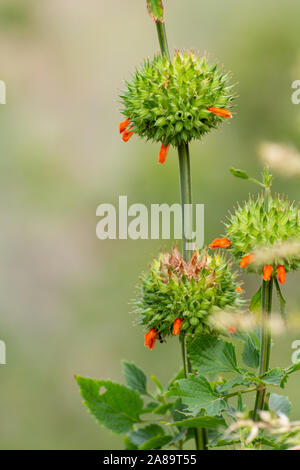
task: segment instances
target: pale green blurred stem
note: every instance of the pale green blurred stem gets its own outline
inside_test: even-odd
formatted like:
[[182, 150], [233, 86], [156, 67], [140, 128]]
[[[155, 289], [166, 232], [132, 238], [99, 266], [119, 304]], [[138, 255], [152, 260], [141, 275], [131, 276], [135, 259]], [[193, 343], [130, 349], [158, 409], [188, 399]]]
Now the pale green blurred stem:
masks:
[[[190, 212], [185, 211], [185, 204], [192, 204], [191, 174], [189, 148], [188, 143], [181, 143], [178, 147], [180, 182], [182, 217], [182, 251], [184, 260], [188, 262], [191, 255], [191, 249], [187, 246], [188, 238], [187, 234], [192, 233], [192, 218]], [[163, 56], [170, 60], [170, 56], [167, 39], [165, 24], [166, 23], [157, 21], [156, 25], [161, 52]], [[199, 428], [195, 428], [195, 441], [197, 450], [203, 450], [207, 449], [208, 438], [206, 429]], [[186, 337], [181, 335], [180, 342], [181, 340], [182, 355], [185, 377], [188, 377], [188, 373], [190, 372], [190, 366], [187, 355]]]

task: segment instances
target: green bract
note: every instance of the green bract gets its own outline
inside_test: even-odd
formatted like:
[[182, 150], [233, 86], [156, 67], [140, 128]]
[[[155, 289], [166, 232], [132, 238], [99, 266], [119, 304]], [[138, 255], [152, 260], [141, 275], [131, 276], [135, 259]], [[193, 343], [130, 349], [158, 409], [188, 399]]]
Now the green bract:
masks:
[[[270, 248], [270, 253], [269, 264], [284, 265], [286, 271], [299, 269], [300, 263], [299, 253], [281, 258], [280, 251], [276, 248], [283, 242], [300, 240], [299, 207], [278, 195], [274, 197], [270, 196], [267, 210], [265, 210], [265, 202], [263, 196], [259, 196], [256, 200], [250, 197], [248, 201], [242, 206], [239, 205], [226, 224], [227, 230], [227, 236], [231, 243], [230, 251], [239, 263], [243, 257], [256, 251], [260, 248]], [[251, 263], [247, 269], [252, 272], [261, 271], [262, 267]], [[272, 247], [277, 249], [272, 251]]]
[[228, 74], [224, 74], [216, 65], [210, 65], [206, 57], [199, 58], [193, 52], [181, 54], [177, 52], [170, 62], [166, 57], [156, 56], [153, 61], [146, 60], [141, 70], [137, 71], [131, 82], [127, 82], [127, 89], [121, 97], [123, 105], [123, 114], [131, 120], [134, 132], [142, 137], [166, 144], [178, 145], [182, 143], [186, 143], [194, 139], [199, 139], [206, 133], [217, 126], [224, 118], [217, 116], [207, 109], [210, 107], [224, 108], [230, 104], [233, 97], [231, 91], [232, 86], [228, 84]]
[[176, 247], [170, 255], [166, 253], [160, 255], [159, 259], [152, 262], [149, 272], [141, 278], [139, 295], [135, 303], [135, 312], [138, 316], [138, 323], [144, 325], [148, 331], [153, 328], [159, 333], [161, 340], [172, 334], [174, 321], [179, 318], [183, 321], [181, 331], [186, 334], [203, 333], [213, 333], [213, 327], [210, 321], [210, 314], [226, 309], [237, 310], [243, 303], [240, 294], [237, 290], [236, 274], [232, 272], [228, 260], [218, 253], [212, 256], [208, 256], [207, 251], [195, 252], [189, 263], [185, 263]]

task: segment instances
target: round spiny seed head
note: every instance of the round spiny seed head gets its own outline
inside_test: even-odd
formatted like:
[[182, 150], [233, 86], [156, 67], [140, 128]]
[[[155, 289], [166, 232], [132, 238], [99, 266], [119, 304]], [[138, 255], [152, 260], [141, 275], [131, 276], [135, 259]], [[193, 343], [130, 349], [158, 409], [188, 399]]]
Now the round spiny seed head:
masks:
[[[279, 244], [284, 242], [300, 240], [300, 230], [299, 207], [278, 195], [276, 196], [270, 196], [267, 209], [265, 211], [265, 202], [263, 196], [259, 196], [256, 200], [252, 197], [242, 206], [238, 206], [230, 217], [226, 224], [227, 230], [227, 236], [231, 243], [230, 249], [236, 261], [240, 262], [242, 258], [253, 253], [258, 249], [266, 249], [270, 248], [270, 257], [269, 264], [277, 266], [280, 265], [284, 266], [286, 271], [297, 270], [300, 265], [300, 258], [298, 254], [276, 259], [273, 259], [273, 253], [271, 249]], [[253, 272], [262, 272], [264, 266], [258, 266], [255, 261], [247, 266], [248, 271]]]
[[226, 111], [225, 107], [229, 106], [233, 98], [232, 89], [228, 82], [229, 76], [215, 65], [210, 65], [206, 57], [199, 58], [193, 53], [182, 53], [177, 52], [170, 62], [166, 57], [156, 56], [153, 61], [147, 60], [141, 69], [137, 71], [131, 82], [127, 82], [127, 89], [121, 96], [123, 107], [122, 112], [126, 118], [130, 119], [133, 132], [148, 139], [165, 144], [179, 145], [201, 137], [212, 129], [217, 127], [225, 118], [231, 116], [229, 112], [227, 116], [217, 115], [207, 108], [215, 108], [220, 111]]
[[142, 276], [139, 287], [139, 294], [137, 299], [134, 303], [134, 312], [138, 318], [138, 323], [145, 326], [146, 331], [154, 329], [162, 340], [174, 333], [173, 327], [176, 320], [181, 319], [180, 333], [189, 335], [200, 333], [217, 333], [210, 320], [212, 314], [224, 310], [237, 311], [243, 304], [240, 287], [236, 280], [236, 274], [232, 272], [231, 267], [227, 259], [218, 253], [208, 257], [207, 250], [200, 252], [195, 251], [189, 263], [185, 263], [178, 250], [174, 248], [171, 254], [162, 253], [159, 258], [154, 260], [151, 265], [148, 273]]

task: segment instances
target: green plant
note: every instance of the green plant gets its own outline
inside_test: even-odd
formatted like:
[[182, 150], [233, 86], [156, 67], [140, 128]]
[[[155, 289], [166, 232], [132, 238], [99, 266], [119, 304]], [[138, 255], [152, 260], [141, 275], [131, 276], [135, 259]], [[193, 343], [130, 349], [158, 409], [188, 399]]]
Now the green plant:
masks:
[[[125, 448], [143, 450], [175, 447], [182, 450], [188, 441], [195, 440], [196, 449], [202, 450], [226, 446], [230, 448], [287, 448], [290, 435], [279, 438], [258, 420], [267, 420], [264, 410], [268, 410], [269, 422], [276, 423], [290, 412], [290, 403], [286, 397], [268, 391], [268, 387], [284, 388], [290, 375], [300, 369], [300, 363], [270, 370], [272, 293], [274, 284], [279, 297], [281, 309], [285, 319], [285, 301], [279, 285], [285, 282], [286, 272], [298, 269], [300, 259], [299, 246], [300, 232], [298, 207], [271, 193], [272, 176], [266, 168], [262, 182], [249, 177], [245, 171], [232, 169], [234, 176], [257, 183], [265, 192], [256, 199], [252, 198], [242, 207], [238, 205], [226, 224], [226, 235], [211, 242], [210, 249], [225, 248], [231, 253], [234, 262], [249, 271], [263, 276], [262, 285], [251, 301], [250, 311], [261, 312], [261, 328], [245, 329], [233, 318], [241, 319], [247, 316], [240, 283], [229, 259], [218, 252], [192, 250], [188, 235], [191, 231], [191, 220], [185, 216], [184, 205], [192, 202], [189, 141], [200, 137], [232, 114], [224, 107], [231, 103], [232, 94], [225, 75], [215, 66], [210, 66], [205, 58], [198, 59], [194, 53], [177, 53], [172, 59], [169, 52], [163, 15], [164, 11], [161, 0], [147, 0], [148, 10], [156, 25], [162, 55], [146, 62], [141, 70], [137, 72], [122, 95], [124, 120], [119, 128], [125, 143], [135, 134], [162, 143], [158, 162], [164, 163], [170, 143], [178, 148], [183, 228], [182, 255], [176, 247], [169, 253], [165, 252], [152, 262], [149, 271], [141, 277], [137, 299], [134, 303], [135, 322], [145, 327], [145, 345], [153, 349], [157, 340], [163, 342], [169, 337], [178, 336], [182, 352], [183, 366], [175, 377], [165, 386], [154, 376], [150, 376], [152, 388], [145, 373], [132, 362], [122, 362], [126, 386], [109, 381], [76, 377], [86, 406], [99, 423], [114, 432], [123, 435]], [[247, 410], [243, 398], [246, 393], [257, 396], [252, 408]], [[243, 344], [242, 364], [236, 353], [236, 342]], [[255, 428], [255, 433], [249, 439], [249, 429]]]

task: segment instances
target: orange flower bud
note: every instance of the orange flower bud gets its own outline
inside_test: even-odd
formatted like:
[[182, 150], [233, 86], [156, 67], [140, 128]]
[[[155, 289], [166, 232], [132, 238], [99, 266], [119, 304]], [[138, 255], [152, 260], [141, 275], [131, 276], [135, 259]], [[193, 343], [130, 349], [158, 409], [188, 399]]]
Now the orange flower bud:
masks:
[[224, 108], [220, 108], [212, 106], [207, 109], [212, 112], [214, 114], [220, 117], [228, 118], [232, 118], [232, 115], [230, 111]]
[[243, 268], [245, 268], [249, 266], [254, 260], [254, 256], [253, 254], [249, 254], [249, 255], [244, 256], [241, 261], [240, 263], [240, 267]]
[[158, 160], [158, 162], [162, 164], [165, 163], [169, 148], [169, 144], [166, 145], [162, 144], [159, 155]]
[[120, 122], [119, 127], [119, 131], [121, 135], [127, 128], [130, 123], [130, 118], [126, 118], [124, 121]]
[[173, 326], [173, 330], [172, 334], [174, 335], [178, 335], [180, 334], [180, 330], [182, 325], [182, 320], [181, 318], [177, 318], [174, 323]]
[[158, 336], [158, 332], [153, 328], [151, 330], [146, 333], [144, 338], [145, 340], [145, 346], [146, 346], [151, 350], [153, 349]]
[[283, 265], [279, 265], [277, 269], [278, 281], [282, 284], [284, 284], [286, 280], [286, 274], [285, 267]]
[[243, 290], [239, 285], [236, 289], [236, 292], [241, 293], [243, 292]]
[[229, 239], [225, 238], [220, 238], [216, 239], [208, 246], [213, 249], [218, 248], [229, 248], [231, 245], [231, 243]]
[[273, 271], [273, 266], [271, 265], [266, 265], [265, 267], [264, 265], [263, 276], [263, 280], [266, 281], [270, 281]]
[[128, 142], [130, 138], [131, 138], [134, 133], [132, 132], [124, 131], [122, 136], [122, 140], [125, 142]]

